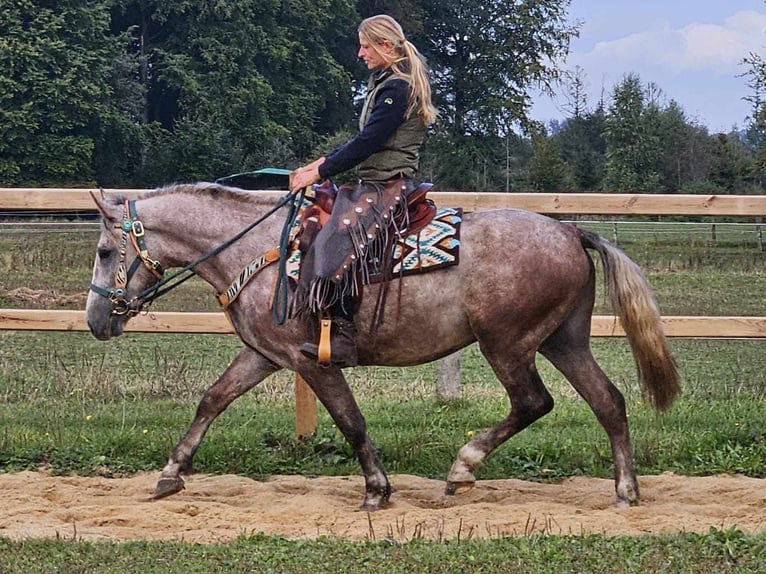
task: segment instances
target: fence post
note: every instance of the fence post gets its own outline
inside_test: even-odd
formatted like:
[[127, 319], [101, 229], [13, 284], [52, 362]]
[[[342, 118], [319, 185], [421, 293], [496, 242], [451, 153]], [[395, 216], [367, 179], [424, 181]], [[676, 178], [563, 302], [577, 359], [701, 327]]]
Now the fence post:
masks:
[[440, 360], [438, 368], [436, 384], [436, 394], [438, 400], [446, 402], [453, 401], [459, 399], [461, 395], [460, 376], [461, 351], [456, 352], [447, 356]]
[[307, 383], [300, 375], [296, 373], [295, 378], [295, 404], [296, 434], [299, 439], [311, 435], [316, 431], [318, 422], [317, 407], [317, 400], [315, 395]]

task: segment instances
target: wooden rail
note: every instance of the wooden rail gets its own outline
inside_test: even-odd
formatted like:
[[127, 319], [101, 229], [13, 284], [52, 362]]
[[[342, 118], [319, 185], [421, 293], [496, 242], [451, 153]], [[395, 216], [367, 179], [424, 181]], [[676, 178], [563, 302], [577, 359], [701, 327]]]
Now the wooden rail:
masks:
[[[669, 337], [698, 338], [766, 338], [766, 317], [729, 316], [725, 317], [687, 316], [667, 316], [662, 318], [665, 334]], [[223, 313], [215, 312], [202, 313], [182, 312], [152, 312], [134, 317], [127, 325], [125, 331], [135, 333], [234, 334], [233, 329]], [[0, 309], [0, 330], [71, 331], [88, 331], [83, 311], [53, 310]], [[600, 315], [592, 317], [591, 334], [595, 337], [621, 337], [625, 334], [618, 319], [614, 316]]]
[[[502, 208], [520, 208], [547, 214], [580, 215], [600, 214], [605, 215], [678, 215], [766, 217], [766, 195], [694, 195], [636, 194], [552, 193], [505, 193], [433, 192], [429, 194], [438, 205], [460, 207], [468, 211]], [[101, 193], [98, 189], [0, 188], [0, 210], [79, 211], [96, 211], [90, 193]], [[124, 190], [104, 189], [106, 195], [124, 194], [132, 198], [148, 190], [134, 189]], [[251, 193], [278, 198], [285, 194], [281, 191], [251, 191]]]

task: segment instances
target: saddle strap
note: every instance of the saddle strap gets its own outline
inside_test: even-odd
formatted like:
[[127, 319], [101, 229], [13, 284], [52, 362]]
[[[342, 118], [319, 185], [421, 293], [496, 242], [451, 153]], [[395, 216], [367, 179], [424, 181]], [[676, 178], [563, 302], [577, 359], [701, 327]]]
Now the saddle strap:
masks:
[[264, 268], [280, 259], [279, 249], [275, 248], [268, 251], [252, 261], [243, 269], [237, 277], [225, 291], [217, 295], [217, 299], [225, 311], [238, 297], [244, 288], [255, 275]]
[[317, 360], [320, 365], [327, 366], [331, 365], [331, 325], [332, 323], [330, 319], [322, 319], [320, 322], [321, 326], [319, 344], [317, 354]]

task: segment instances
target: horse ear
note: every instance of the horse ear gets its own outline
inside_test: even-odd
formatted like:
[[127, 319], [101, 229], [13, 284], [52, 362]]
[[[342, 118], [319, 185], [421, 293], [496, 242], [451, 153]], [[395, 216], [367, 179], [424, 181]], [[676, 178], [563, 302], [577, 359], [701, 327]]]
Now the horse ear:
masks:
[[117, 217], [110, 213], [109, 205], [105, 202], [106, 196], [101, 188], [100, 193], [101, 197], [100, 198], [95, 195], [93, 191], [90, 191], [90, 194], [98, 210], [107, 221], [113, 222], [117, 221]]

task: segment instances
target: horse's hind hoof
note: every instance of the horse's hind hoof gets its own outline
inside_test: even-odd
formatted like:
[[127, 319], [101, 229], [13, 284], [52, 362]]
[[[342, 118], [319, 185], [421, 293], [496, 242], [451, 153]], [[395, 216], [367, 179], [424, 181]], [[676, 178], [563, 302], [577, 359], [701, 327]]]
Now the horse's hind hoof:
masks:
[[472, 490], [475, 486], [475, 481], [447, 481], [445, 491], [445, 495], [458, 495], [466, 493]]
[[185, 488], [185, 484], [182, 478], [178, 477], [179, 478], [161, 478], [158, 482], [154, 493], [151, 499], [158, 500], [170, 496], [179, 492]]

